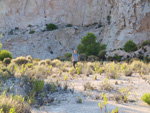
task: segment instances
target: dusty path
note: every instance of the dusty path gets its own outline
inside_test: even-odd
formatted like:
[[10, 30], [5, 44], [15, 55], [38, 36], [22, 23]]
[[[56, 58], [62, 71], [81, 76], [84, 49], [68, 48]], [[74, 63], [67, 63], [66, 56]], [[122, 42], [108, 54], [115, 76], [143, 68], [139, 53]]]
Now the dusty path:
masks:
[[[108, 94], [108, 98], [113, 96], [113, 91], [109, 92], [110, 91], [103, 91], [99, 90], [98, 92], [99, 87], [99, 83], [100, 85], [102, 80], [103, 81], [105, 77], [104, 75], [98, 75], [98, 76], [97, 80], [93, 80], [93, 76], [87, 77], [78, 77], [75, 79], [67, 81], [71, 90], [73, 83], [75, 85], [74, 89], [75, 89], [74, 93], [69, 92], [71, 91], [66, 92], [63, 94], [59, 94], [59, 92], [55, 92], [52, 96], [57, 100], [47, 106], [43, 106], [38, 109], [34, 108], [32, 109], [32, 113], [101, 113], [99, 106], [98, 108], [98, 103], [104, 101], [101, 99], [95, 99], [97, 95], [101, 95], [102, 92], [104, 92]], [[114, 110], [117, 107], [119, 107], [119, 113], [150, 113], [150, 106], [149, 106], [142, 101], [141, 98], [142, 95], [147, 92], [150, 92], [150, 84], [149, 84], [141, 77], [137, 75], [133, 75], [132, 77], [127, 77], [123, 76], [119, 79], [116, 81], [118, 81], [118, 85], [115, 85], [116, 80], [112, 79], [110, 79], [110, 82], [114, 88], [125, 87], [128, 89], [130, 89], [131, 95], [129, 96], [129, 100], [133, 100], [133, 102], [121, 103], [120, 104], [115, 102], [114, 100], [110, 100], [108, 99], [108, 103], [107, 110], [110, 111]], [[88, 82], [93, 85], [92, 86], [96, 88], [98, 90], [94, 90], [84, 91], [84, 84], [86, 83]], [[83, 102], [81, 103], [76, 103], [77, 99], [79, 96], [81, 97]], [[63, 80], [62, 83], [64, 82]], [[136, 92], [137, 94], [134, 93]]]

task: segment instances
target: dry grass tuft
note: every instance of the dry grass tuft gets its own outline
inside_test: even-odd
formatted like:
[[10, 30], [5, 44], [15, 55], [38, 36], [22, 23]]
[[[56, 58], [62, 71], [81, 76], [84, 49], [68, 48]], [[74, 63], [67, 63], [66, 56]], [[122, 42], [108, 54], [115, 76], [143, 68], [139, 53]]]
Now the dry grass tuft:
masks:
[[60, 60], [56, 59], [51, 62], [53, 64], [51, 65], [55, 67], [59, 67], [63, 64], [62, 63]]
[[11, 111], [15, 111], [13, 113], [27, 113], [31, 113], [29, 105], [24, 102], [24, 98], [22, 98], [22, 97], [17, 95], [15, 96], [9, 96], [7, 97], [4, 91], [3, 95], [0, 96], [0, 109], [5, 113], [12, 113]]

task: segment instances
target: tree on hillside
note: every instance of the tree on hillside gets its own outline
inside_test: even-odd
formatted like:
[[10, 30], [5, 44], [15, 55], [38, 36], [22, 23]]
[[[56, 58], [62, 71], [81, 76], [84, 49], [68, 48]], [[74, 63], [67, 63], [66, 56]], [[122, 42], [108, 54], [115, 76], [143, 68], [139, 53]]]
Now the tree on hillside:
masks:
[[81, 41], [81, 44], [78, 45], [77, 50], [80, 54], [83, 53], [87, 55], [88, 56], [92, 55], [96, 55], [97, 56], [99, 52], [100, 48], [100, 43], [98, 42], [96, 42], [97, 37], [92, 33], [88, 33], [86, 36], [85, 35]]
[[137, 50], [137, 45], [131, 40], [130, 40], [126, 42], [124, 46], [124, 50], [127, 52], [132, 52]]

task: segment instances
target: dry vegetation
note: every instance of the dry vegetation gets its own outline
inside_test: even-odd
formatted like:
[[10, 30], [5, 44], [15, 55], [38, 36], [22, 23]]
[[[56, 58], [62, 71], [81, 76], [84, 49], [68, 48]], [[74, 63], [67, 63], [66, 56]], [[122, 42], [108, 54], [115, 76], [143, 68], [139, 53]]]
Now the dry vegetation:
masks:
[[[9, 96], [9, 97], [2, 95], [0, 98], [1, 103], [0, 104], [0, 108], [7, 112], [11, 109], [14, 109], [17, 113], [30, 111], [28, 105], [32, 105], [36, 104], [37, 101], [34, 97], [39, 95], [40, 93], [42, 99], [44, 97], [45, 93], [43, 90], [44, 86], [44, 81], [42, 80], [46, 80], [50, 83], [52, 83], [48, 86], [50, 92], [53, 93], [56, 91], [56, 87], [61, 87], [65, 90], [70, 89], [73, 93], [73, 91], [77, 84], [73, 84], [75, 80], [80, 80], [80, 79], [84, 82], [83, 87], [83, 91], [88, 95], [86, 96], [91, 96], [90, 92], [95, 91], [97, 91], [99, 94], [97, 99], [103, 99], [103, 96], [101, 96], [101, 92], [103, 95], [107, 93], [108, 95], [108, 100], [112, 101], [112, 100], [117, 102], [118, 103], [126, 103], [130, 101], [131, 101], [130, 95], [133, 88], [121, 86], [117, 85], [120, 84], [124, 84], [118, 81], [123, 78], [126, 77], [130, 77], [134, 75], [138, 75], [138, 77], [146, 79], [145, 80], [145, 81], [149, 80], [150, 68], [150, 64], [148, 63], [143, 63], [142, 61], [134, 60], [133, 61], [129, 63], [123, 62], [118, 63], [112, 62], [78, 62], [78, 63], [75, 70], [72, 66], [72, 63], [68, 61], [64, 62], [61, 61], [57, 59], [51, 61], [50, 59], [42, 60], [34, 59], [30, 56], [26, 57], [21, 57], [14, 59], [9, 63], [5, 61], [4, 62], [0, 62], [0, 67], [1, 67], [0, 71], [1, 79], [2, 81], [6, 81], [8, 79], [13, 77], [20, 78], [24, 78], [25, 81], [31, 85], [31, 89], [26, 98], [22, 101], [14, 99], [14, 97]], [[78, 97], [78, 102], [82, 103], [83, 102], [81, 97]], [[91, 84], [93, 83], [89, 81], [95, 81], [95, 84]], [[109, 96], [109, 94], [115, 96]], [[99, 104], [99, 105], [101, 109], [101, 104]], [[29, 104], [27, 105], [26, 103], [25, 105], [25, 102]], [[16, 103], [14, 104], [12, 106], [12, 103]], [[148, 96], [145, 98], [149, 98]], [[6, 102], [6, 100], [10, 100]], [[148, 104], [150, 103], [146, 101]], [[130, 82], [130, 80], [127, 81]], [[9, 59], [4, 59], [7, 60]], [[143, 99], [144, 100], [144, 96]]]

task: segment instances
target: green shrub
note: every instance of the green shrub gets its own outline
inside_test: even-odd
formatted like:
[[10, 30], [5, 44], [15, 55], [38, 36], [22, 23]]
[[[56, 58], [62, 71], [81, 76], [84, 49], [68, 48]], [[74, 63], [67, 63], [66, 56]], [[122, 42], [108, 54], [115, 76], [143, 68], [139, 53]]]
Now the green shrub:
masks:
[[8, 33], [10, 35], [14, 35], [14, 32], [12, 28]]
[[130, 40], [126, 42], [124, 46], [124, 50], [127, 52], [130, 52], [138, 50], [137, 49], [137, 45], [131, 40]]
[[87, 55], [83, 53], [84, 54], [80, 54], [80, 61], [86, 61], [87, 59]]
[[100, 22], [98, 25], [98, 28], [101, 28], [103, 26]]
[[15, 27], [15, 30], [19, 30], [19, 28], [17, 27]]
[[141, 44], [141, 47], [143, 47], [147, 45], [150, 45], [150, 41], [147, 40], [145, 41]]
[[67, 53], [66, 52], [65, 57], [70, 58], [72, 57], [72, 54], [71, 53]]
[[34, 34], [36, 32], [34, 31], [30, 31], [29, 34]]
[[123, 102], [127, 103], [129, 99], [130, 93], [131, 95], [130, 91], [127, 90], [127, 88], [123, 87], [119, 89], [119, 93], [117, 94], [115, 94], [115, 99], [117, 102], [121, 101], [119, 102]]
[[27, 98], [27, 102], [31, 105], [33, 105], [37, 103], [37, 99], [36, 101], [35, 96], [36, 92], [32, 90], [31, 90], [28, 95]]
[[105, 59], [106, 51], [107, 50], [104, 50], [100, 51], [98, 55], [100, 59], [104, 60]]
[[109, 26], [111, 22], [111, 16], [107, 16], [107, 19]]
[[44, 80], [34, 80], [33, 85], [33, 90], [37, 93], [41, 92], [43, 90], [44, 86]]
[[146, 93], [140, 98], [149, 105], [150, 105], [150, 93]]
[[144, 61], [145, 63], [149, 63], [150, 62], [150, 58], [147, 54], [147, 56], [145, 56]]
[[116, 61], [120, 62], [122, 57], [122, 56], [117, 55], [119, 54], [114, 54], [116, 55], [113, 57], [115, 61]]
[[105, 58], [106, 53], [106, 49], [107, 45], [106, 44], [102, 44], [101, 46], [100, 44], [100, 50], [98, 55], [100, 59], [104, 60]]
[[106, 50], [107, 45], [105, 44], [101, 44], [100, 47], [100, 51], [105, 50]]
[[32, 27], [33, 26], [29, 24], [28, 27]]
[[100, 48], [100, 43], [98, 42], [96, 42], [97, 37], [92, 33], [89, 33], [85, 36], [84, 36], [81, 42], [81, 44], [79, 44], [77, 48], [79, 53], [82, 54], [83, 53], [87, 55], [88, 56], [93, 55], [97, 56], [99, 52]]
[[67, 24], [66, 27], [72, 27], [74, 25], [70, 24]]
[[3, 62], [6, 66], [11, 63], [11, 59], [9, 58], [5, 58], [3, 61]]
[[2, 50], [1, 52], [0, 50], [0, 60], [2, 61], [6, 58], [8, 58], [12, 59], [12, 56], [10, 52], [6, 50]]
[[54, 83], [50, 84], [49, 83], [49, 88], [52, 93], [54, 93], [56, 89], [56, 87]]
[[49, 31], [52, 31], [58, 29], [58, 28], [55, 24], [51, 23], [46, 25], [46, 29]]

